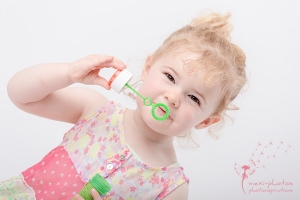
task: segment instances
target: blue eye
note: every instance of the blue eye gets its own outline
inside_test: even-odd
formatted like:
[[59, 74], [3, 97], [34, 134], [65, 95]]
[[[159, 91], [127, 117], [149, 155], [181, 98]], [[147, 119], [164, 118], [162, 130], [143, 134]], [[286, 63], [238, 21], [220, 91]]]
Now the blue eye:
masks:
[[200, 105], [200, 102], [198, 98], [193, 95], [188, 95], [191, 99], [199, 105]]
[[165, 73], [166, 77], [172, 82], [175, 83], [175, 79], [171, 76], [173, 75], [168, 74], [170, 73]]

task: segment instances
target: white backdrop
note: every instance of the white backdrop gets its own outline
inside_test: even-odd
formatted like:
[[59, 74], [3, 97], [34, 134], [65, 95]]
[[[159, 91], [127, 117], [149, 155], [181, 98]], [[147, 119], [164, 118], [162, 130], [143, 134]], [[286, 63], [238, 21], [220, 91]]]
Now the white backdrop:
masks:
[[[299, 125], [300, 59], [300, 21], [299, 2], [290, 0], [254, 0], [250, 1], [232, 0], [205, 0], [163, 1], [158, 0], [144, 1], [133, 0], [119, 1], [81, 1], [77, 0], [57, 1], [18, 1], [0, 0], [0, 124], [0, 181], [17, 174], [39, 161], [47, 152], [60, 143], [63, 135], [72, 125], [39, 118], [20, 111], [10, 101], [6, 92], [7, 83], [11, 76], [21, 69], [35, 64], [49, 62], [70, 62], [93, 53], [109, 54], [118, 57], [128, 65], [128, 69], [138, 75], [146, 56], [155, 50], [170, 33], [186, 24], [201, 11], [209, 9], [223, 13], [232, 12], [231, 22], [234, 26], [232, 40], [244, 50], [247, 56], [247, 65], [250, 79], [248, 90], [235, 103], [241, 108], [235, 115], [236, 119], [232, 125], [227, 124], [222, 131], [222, 137], [218, 140], [213, 140], [201, 133], [201, 147], [196, 150], [177, 150], [179, 159], [190, 179], [189, 200], [204, 199], [211, 200], [226, 199], [266, 199], [279, 200], [284, 199], [293, 200], [300, 199]], [[93, 88], [108, 95], [109, 99], [115, 99], [130, 107], [134, 106], [133, 102], [127, 98], [112, 91], [107, 92], [97, 86]], [[248, 178], [243, 176], [243, 171], [248, 172]], [[242, 179], [245, 193], [242, 189]], [[245, 170], [248, 164], [250, 169]]]

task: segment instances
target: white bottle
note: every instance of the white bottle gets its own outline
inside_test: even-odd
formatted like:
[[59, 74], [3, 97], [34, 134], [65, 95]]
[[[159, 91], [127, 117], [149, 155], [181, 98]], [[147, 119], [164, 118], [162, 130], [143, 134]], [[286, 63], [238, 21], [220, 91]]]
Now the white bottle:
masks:
[[110, 79], [108, 83], [111, 88], [118, 93], [120, 93], [124, 88], [126, 84], [127, 83], [132, 79], [133, 75], [133, 74], [126, 69], [122, 69], [124, 70], [117, 70]]

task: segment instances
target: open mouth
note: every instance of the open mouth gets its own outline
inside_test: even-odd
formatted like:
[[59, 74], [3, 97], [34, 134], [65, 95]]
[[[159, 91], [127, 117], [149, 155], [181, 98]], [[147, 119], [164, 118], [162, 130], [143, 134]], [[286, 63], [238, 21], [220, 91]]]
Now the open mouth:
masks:
[[[160, 107], [156, 107], [158, 108], [156, 109], [158, 114], [162, 116], [164, 116], [166, 113], [165, 109], [163, 107], [159, 106]], [[170, 116], [170, 115], [166, 118], [168, 119], [172, 119]]]
[[163, 119], [162, 118], [165, 120], [166, 119], [172, 119], [170, 116], [170, 112], [168, 112], [168, 116], [166, 116], [166, 114], [167, 112], [165, 107], [164, 106], [167, 106], [166, 105], [162, 103], [158, 103], [158, 104], [162, 104], [165, 105], [163, 106], [159, 105], [158, 105], [154, 102], [152, 102], [152, 105], [156, 105], [154, 110], [156, 117]]

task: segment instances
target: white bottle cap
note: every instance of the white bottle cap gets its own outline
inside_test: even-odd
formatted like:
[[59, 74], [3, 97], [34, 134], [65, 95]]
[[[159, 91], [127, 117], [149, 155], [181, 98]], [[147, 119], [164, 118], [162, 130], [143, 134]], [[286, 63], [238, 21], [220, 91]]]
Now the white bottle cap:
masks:
[[108, 85], [109, 83], [109, 87], [110, 85], [112, 89], [118, 93], [120, 93], [124, 88], [126, 83], [127, 83], [132, 79], [133, 75], [133, 74], [126, 69], [122, 69], [124, 70], [117, 70], [110, 79]]

